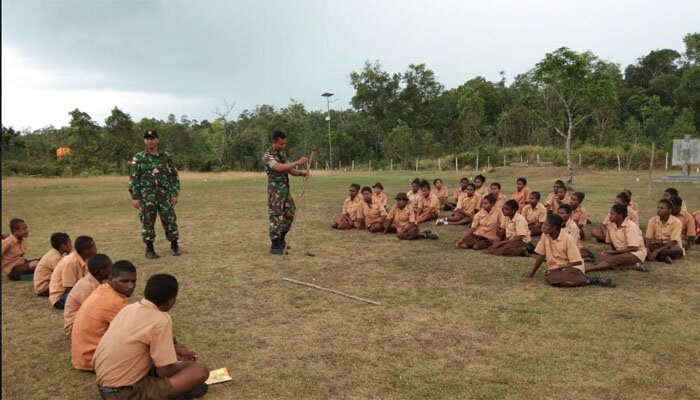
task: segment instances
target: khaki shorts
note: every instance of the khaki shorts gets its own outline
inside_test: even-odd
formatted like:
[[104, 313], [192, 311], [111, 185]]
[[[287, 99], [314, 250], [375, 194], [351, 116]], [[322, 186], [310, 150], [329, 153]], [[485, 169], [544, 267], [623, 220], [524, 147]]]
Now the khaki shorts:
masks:
[[117, 400], [153, 400], [168, 399], [172, 391], [172, 387], [168, 379], [151, 376], [150, 373], [129, 388], [128, 387], [122, 388], [115, 392], [111, 393], [106, 393], [100, 392], [102, 399]]

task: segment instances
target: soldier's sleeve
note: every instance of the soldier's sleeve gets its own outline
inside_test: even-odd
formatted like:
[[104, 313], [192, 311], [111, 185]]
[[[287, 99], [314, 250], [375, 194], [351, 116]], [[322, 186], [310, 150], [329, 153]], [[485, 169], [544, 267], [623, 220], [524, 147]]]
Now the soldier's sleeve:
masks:
[[272, 153], [268, 152], [263, 156], [263, 165], [269, 169], [273, 169], [274, 165], [278, 163], [275, 159]]
[[178, 172], [173, 161], [172, 157], [168, 154], [167, 158], [169, 174], [170, 184], [170, 197], [178, 197], [180, 189], [180, 184]]
[[137, 155], [132, 158], [130, 166], [129, 175], [129, 191], [133, 200], [141, 200], [141, 185], [140, 181], [141, 177], [140, 164]]

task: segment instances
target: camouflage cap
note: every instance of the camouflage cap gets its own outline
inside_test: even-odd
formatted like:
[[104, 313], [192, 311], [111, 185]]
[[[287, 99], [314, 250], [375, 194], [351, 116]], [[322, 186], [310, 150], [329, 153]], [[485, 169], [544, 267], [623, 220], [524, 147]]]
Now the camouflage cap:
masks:
[[146, 130], [143, 137], [145, 138], [150, 137], [157, 139], [159, 138], [158, 134], [156, 130]]

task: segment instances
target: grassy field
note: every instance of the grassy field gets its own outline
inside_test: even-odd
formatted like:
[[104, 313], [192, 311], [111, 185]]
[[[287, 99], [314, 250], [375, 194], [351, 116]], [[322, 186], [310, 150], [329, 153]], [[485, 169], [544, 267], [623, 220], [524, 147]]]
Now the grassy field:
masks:
[[[661, 399], [700, 398], [700, 247], [692, 248], [686, 258], [671, 265], [651, 263], [652, 273], [610, 272], [598, 274], [617, 279], [618, 288], [556, 289], [545, 285], [541, 270], [532, 281], [519, 277], [532, 266], [532, 258], [507, 259], [452, 248], [463, 227], [425, 225], [442, 236], [438, 241], [400, 242], [395, 235], [373, 236], [365, 232], [332, 231], [328, 225], [341, 208], [349, 183], [368, 185], [382, 180], [390, 197], [407, 189], [415, 173], [317, 173], [310, 181], [294, 232], [290, 233], [291, 254], [283, 261], [268, 254], [265, 176], [251, 173], [184, 174], [178, 211], [183, 256], [171, 257], [159, 225], [156, 246], [162, 258], [146, 260], [136, 211], [130, 206], [126, 177], [52, 179], [14, 178], [2, 180], [2, 225], [5, 232], [10, 218], [23, 217], [29, 224], [28, 256], [38, 257], [48, 250], [50, 233], [64, 230], [74, 238], [85, 233], [95, 238], [99, 250], [114, 259], [129, 259], [138, 266], [139, 285], [132, 300], [140, 299], [146, 279], [156, 272], [174, 273], [181, 285], [177, 306], [171, 311], [177, 338], [197, 350], [210, 368], [229, 367], [234, 381], [210, 387], [210, 399], [265, 399], [269, 398], [324, 399], [432, 398], [517, 399]], [[62, 332], [62, 314], [33, 293], [31, 283], [2, 281], [2, 397], [9, 399], [97, 399], [94, 376], [73, 371], [70, 364], [69, 345]], [[628, 187], [641, 207], [641, 223], [645, 227], [666, 184], [654, 183], [648, 199], [646, 177], [637, 183], [632, 172], [580, 172], [575, 183], [587, 196], [584, 204], [596, 225], [602, 220], [617, 191]], [[513, 191], [516, 174], [530, 177], [530, 187], [546, 194], [565, 171], [556, 168], [500, 169], [487, 174], [488, 183], [500, 181], [507, 195]], [[382, 302], [379, 307], [282, 281], [283, 276], [313, 283]], [[700, 207], [700, 185], [677, 184], [691, 211]], [[418, 175], [428, 178], [442, 177], [452, 189], [461, 174], [424, 172]], [[297, 193], [302, 181], [295, 179], [292, 192]], [[588, 242], [588, 246], [600, 250], [604, 247]], [[308, 248], [316, 257], [303, 256]]]

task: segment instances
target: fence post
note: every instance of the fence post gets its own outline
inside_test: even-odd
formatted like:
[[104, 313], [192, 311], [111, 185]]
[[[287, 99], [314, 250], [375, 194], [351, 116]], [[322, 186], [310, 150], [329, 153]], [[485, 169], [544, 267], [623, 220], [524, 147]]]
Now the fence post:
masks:
[[455, 172], [458, 172], [458, 159], [459, 158], [455, 157]]
[[523, 157], [521, 152], [520, 157], [520, 162], [522, 165], [523, 161]]
[[666, 152], [665, 157], [665, 170], [667, 173], [668, 169], [668, 152]]
[[393, 159], [394, 158], [390, 159], [390, 169], [393, 173]]
[[541, 155], [537, 154], [537, 164], [541, 163], [540, 162], [540, 156]]
[[342, 168], [342, 161], [339, 161], [339, 170], [343, 169]]
[[351, 172], [354, 172], [354, 160], [352, 160]]
[[441, 171], [441, 168], [440, 157], [438, 157], [438, 171]]
[[506, 156], [504, 153], [503, 158], [503, 166], [506, 167]]
[[318, 172], [318, 161], [316, 161], [315, 164], [315, 168]]
[[617, 153], [617, 157], [618, 171], [621, 171], [621, 164], [620, 157], [619, 153]]
[[476, 159], [476, 170], [478, 173], [479, 169], [479, 157], [477, 154]]
[[369, 160], [369, 163], [368, 172], [371, 172], [371, 160]]
[[579, 167], [582, 166], [582, 155], [583, 154], [579, 153]]
[[491, 169], [490, 164], [490, 156], [487, 156], [487, 168], [490, 170]]
[[418, 158], [416, 158], [416, 162], [415, 167], [416, 172], [418, 172]]

